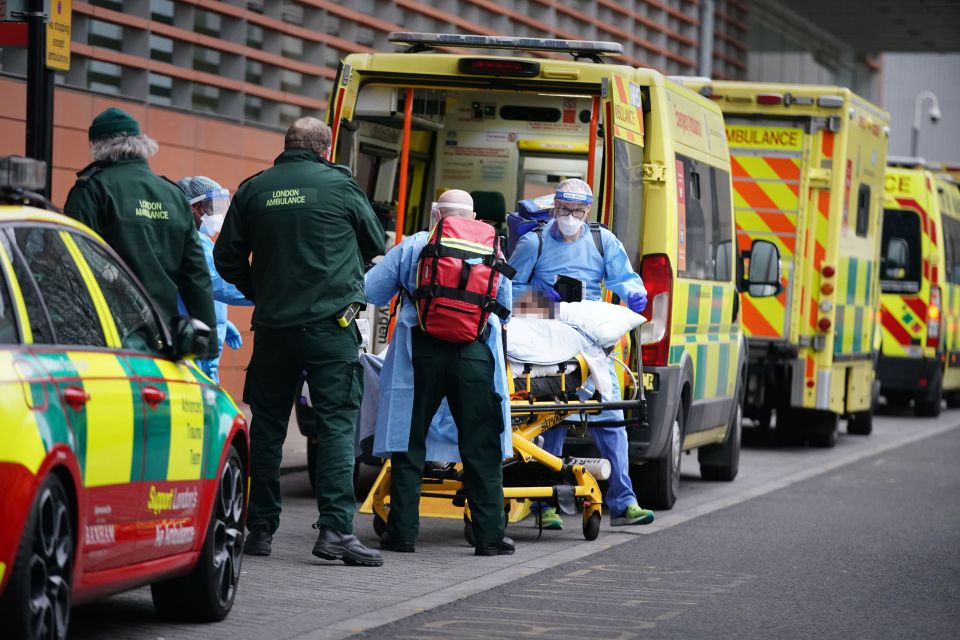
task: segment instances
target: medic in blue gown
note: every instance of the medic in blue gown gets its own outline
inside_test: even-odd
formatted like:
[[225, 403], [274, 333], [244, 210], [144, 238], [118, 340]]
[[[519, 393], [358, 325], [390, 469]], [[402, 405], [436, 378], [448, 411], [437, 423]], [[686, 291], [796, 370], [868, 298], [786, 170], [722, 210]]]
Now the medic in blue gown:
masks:
[[[583, 300], [600, 300], [600, 284], [626, 301], [630, 309], [638, 313], [646, 307], [647, 293], [640, 276], [634, 271], [622, 244], [608, 229], [600, 228], [603, 256], [598, 250], [587, 222], [592, 201], [592, 190], [584, 180], [568, 179], [558, 184], [554, 198], [553, 217], [540, 234], [530, 232], [521, 237], [509, 261], [517, 273], [513, 280], [514, 293], [517, 297], [531, 288], [541, 291], [554, 302], [560, 302], [560, 295], [553, 286], [560, 275], [582, 281]], [[626, 430], [624, 426], [592, 427], [589, 431], [603, 458], [607, 459], [612, 467], [608, 490], [604, 497], [610, 511], [612, 525], [648, 524], [654, 520], [653, 512], [639, 507], [630, 479]], [[543, 433], [544, 449], [554, 455], [561, 456], [566, 429], [556, 428]], [[543, 506], [539, 511], [539, 520], [546, 529], [562, 529], [562, 521], [555, 508]], [[588, 421], [623, 421], [623, 411], [616, 410], [588, 416]], [[613, 396], [602, 400], [620, 400], [620, 390], [613, 359], [609, 361], [610, 376], [613, 380]]]
[[[235, 286], [222, 279], [215, 267], [213, 257], [214, 242], [212, 238], [218, 234], [223, 223], [230, 200], [230, 191], [211, 179], [203, 176], [181, 178], [177, 184], [188, 198], [198, 231], [212, 283], [216, 321], [217, 338], [220, 351], [215, 358], [197, 360], [198, 367], [219, 385], [219, 364], [224, 343], [235, 350], [242, 346], [242, 337], [236, 326], [227, 319], [227, 305], [242, 306], [253, 306]], [[181, 314], [186, 314], [185, 308], [178, 297], [178, 305]]]

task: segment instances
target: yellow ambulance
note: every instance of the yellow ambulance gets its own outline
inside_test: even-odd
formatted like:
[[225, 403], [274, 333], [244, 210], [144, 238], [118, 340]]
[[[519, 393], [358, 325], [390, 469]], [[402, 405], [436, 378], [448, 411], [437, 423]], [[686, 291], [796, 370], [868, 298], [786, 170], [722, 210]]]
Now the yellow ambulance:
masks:
[[[621, 52], [617, 43], [410, 33], [391, 34], [391, 40], [408, 48], [402, 53], [351, 54], [342, 61], [327, 110], [333, 132], [335, 162], [348, 165], [373, 201], [396, 203], [387, 225], [399, 236], [427, 228], [431, 200], [448, 187], [472, 191], [479, 217], [499, 226], [518, 201], [551, 193], [562, 178], [578, 177], [590, 182], [594, 191], [593, 214], [621, 240], [635, 269], [642, 275], [649, 294], [648, 322], [641, 331], [642, 349], [627, 350], [635, 371], [641, 361], [648, 408], [648, 426], [634, 416], [627, 426], [634, 483], [642, 505], [670, 509], [678, 496], [681, 453], [697, 448], [703, 477], [731, 481], [737, 474], [740, 446], [740, 400], [746, 353], [739, 320], [729, 158], [720, 111], [714, 103], [668, 80], [656, 71], [606, 63], [603, 57]], [[755, 247], [754, 278], [775, 288], [778, 282], [776, 246], [762, 241]], [[389, 319], [382, 314], [374, 318], [373, 350], [388, 333]], [[567, 453], [581, 452], [590, 439], [568, 439]], [[515, 56], [495, 55], [498, 49], [531, 52]]]
[[766, 426], [775, 410], [778, 435], [791, 442], [804, 439], [814, 446], [834, 446], [840, 417], [847, 416], [847, 433], [868, 435], [872, 430], [872, 406], [876, 395], [874, 333], [879, 299], [878, 276], [883, 178], [887, 152], [889, 114], [842, 87], [715, 81], [691, 78], [683, 83], [716, 103], [724, 113], [732, 166], [738, 242], [741, 250], [760, 237], [777, 243], [782, 256], [782, 291], [776, 296], [757, 299], [755, 289], [742, 291], [743, 325], [751, 349], [745, 413]]
[[890, 405], [908, 405], [912, 399], [914, 412], [919, 416], [935, 416], [940, 413], [942, 397], [950, 407], [960, 406], [960, 189], [948, 175], [936, 175], [923, 165], [923, 160], [914, 158], [890, 158], [886, 172], [880, 273], [882, 341], [878, 370], [882, 393]]

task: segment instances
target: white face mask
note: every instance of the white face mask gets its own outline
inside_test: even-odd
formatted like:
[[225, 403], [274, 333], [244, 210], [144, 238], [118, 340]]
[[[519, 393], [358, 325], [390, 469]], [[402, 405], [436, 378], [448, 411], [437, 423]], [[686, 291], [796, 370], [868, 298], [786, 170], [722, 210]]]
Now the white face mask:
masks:
[[583, 225], [583, 221], [571, 215], [563, 215], [556, 218], [559, 231], [563, 235], [569, 237], [577, 235], [580, 231]]
[[212, 238], [219, 233], [222, 228], [225, 216], [224, 214], [207, 214], [202, 217], [199, 229], [200, 232]]

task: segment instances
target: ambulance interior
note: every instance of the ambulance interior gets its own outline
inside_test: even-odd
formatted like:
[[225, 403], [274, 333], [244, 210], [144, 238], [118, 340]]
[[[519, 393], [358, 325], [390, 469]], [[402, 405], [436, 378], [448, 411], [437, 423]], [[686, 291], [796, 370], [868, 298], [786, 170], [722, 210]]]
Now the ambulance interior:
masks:
[[[505, 236], [505, 214], [516, 210], [518, 201], [552, 193], [559, 182], [567, 178], [589, 179], [589, 150], [593, 96], [580, 93], [542, 93], [469, 89], [418, 89], [414, 90], [411, 125], [407, 207], [404, 213], [404, 236], [428, 227], [430, 205], [444, 190], [457, 187], [473, 194], [478, 216], [496, 225]], [[358, 182], [374, 203], [389, 235], [394, 229], [398, 196], [406, 88], [369, 83], [361, 87], [352, 117], [339, 133], [336, 161], [351, 167]], [[596, 137], [592, 186], [596, 192], [599, 183], [603, 138]], [[599, 208], [595, 205], [592, 212], [595, 219]], [[594, 126], [602, 127], [602, 115]]]

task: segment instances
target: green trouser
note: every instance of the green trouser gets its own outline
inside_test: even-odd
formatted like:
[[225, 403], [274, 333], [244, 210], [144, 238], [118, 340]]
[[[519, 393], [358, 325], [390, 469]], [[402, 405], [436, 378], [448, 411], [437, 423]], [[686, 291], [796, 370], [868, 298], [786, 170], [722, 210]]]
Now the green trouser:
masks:
[[490, 350], [483, 342], [453, 343], [437, 340], [415, 328], [412, 333], [412, 354], [414, 377], [414, 397], [408, 451], [392, 453], [391, 504], [387, 526], [389, 536], [396, 541], [415, 542], [419, 528], [419, 504], [426, 453], [426, 437], [429, 426], [445, 396], [457, 427], [460, 457], [463, 462], [463, 480], [471, 512], [476, 544], [489, 544], [500, 541], [504, 535], [505, 521], [502, 481], [502, 455], [500, 438], [503, 428], [501, 398], [494, 390], [494, 359]]
[[281, 505], [279, 474], [282, 451], [300, 373], [305, 371], [316, 419], [317, 445], [317, 466], [316, 481], [319, 516], [317, 523], [344, 533], [352, 533], [356, 504], [353, 485], [355, 427], [363, 390], [362, 367], [359, 362], [359, 334], [354, 324], [342, 329], [334, 318], [282, 329], [261, 327], [255, 328], [253, 351], [245, 382], [244, 399], [251, 407], [251, 478], [248, 529], [262, 528], [273, 534], [278, 527]]

